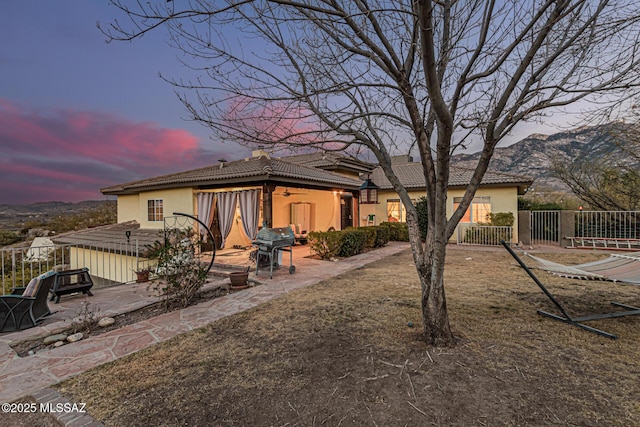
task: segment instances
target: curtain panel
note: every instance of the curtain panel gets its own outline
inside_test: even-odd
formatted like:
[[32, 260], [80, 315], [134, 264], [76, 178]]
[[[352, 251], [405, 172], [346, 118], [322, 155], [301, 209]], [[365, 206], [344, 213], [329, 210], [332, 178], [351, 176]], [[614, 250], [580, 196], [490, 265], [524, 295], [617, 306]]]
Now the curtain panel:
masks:
[[241, 217], [242, 218], [243, 230], [247, 237], [252, 241], [256, 239], [259, 225], [260, 203], [260, 190], [256, 189], [254, 190], [242, 191], [238, 193]]
[[232, 228], [237, 202], [237, 197], [238, 193], [234, 192], [225, 192], [223, 193], [218, 193], [217, 198], [218, 218], [221, 236], [222, 236], [222, 241], [220, 247], [222, 250], [225, 246], [226, 238], [227, 238]]
[[[204, 193], [200, 192], [202, 193], [197, 193], [197, 211], [198, 219], [207, 225], [210, 229], [213, 218], [212, 217], [214, 209], [213, 204], [215, 200], [215, 193]], [[209, 235], [201, 224], [198, 223], [199, 233], [203, 241], [206, 242]]]

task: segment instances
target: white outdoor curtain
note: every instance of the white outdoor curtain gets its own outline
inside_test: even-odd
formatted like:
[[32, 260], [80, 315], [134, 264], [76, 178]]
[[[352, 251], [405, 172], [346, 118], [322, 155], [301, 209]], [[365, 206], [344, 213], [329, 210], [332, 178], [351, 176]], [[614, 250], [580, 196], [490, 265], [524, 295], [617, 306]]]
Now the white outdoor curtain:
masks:
[[218, 218], [220, 231], [222, 238], [220, 249], [224, 248], [226, 240], [231, 230], [235, 213], [237, 201], [237, 192], [224, 192], [217, 194], [217, 198]]
[[260, 190], [257, 189], [253, 190], [243, 191], [238, 194], [239, 200], [240, 210], [244, 232], [248, 238], [252, 241], [256, 239], [258, 230], [260, 208], [259, 204], [260, 200]]
[[[205, 193], [201, 192], [197, 194], [197, 209], [198, 219], [205, 224], [210, 228], [212, 220], [213, 203], [215, 198], [215, 193]], [[207, 242], [208, 234], [202, 225], [198, 223], [199, 233], [202, 237], [203, 241]]]

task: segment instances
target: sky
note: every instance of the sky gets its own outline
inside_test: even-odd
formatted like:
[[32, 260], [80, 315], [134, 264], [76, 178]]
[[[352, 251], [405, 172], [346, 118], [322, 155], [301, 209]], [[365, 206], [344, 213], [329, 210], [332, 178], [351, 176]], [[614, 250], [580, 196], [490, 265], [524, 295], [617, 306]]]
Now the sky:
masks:
[[[202, 125], [185, 119], [187, 113], [171, 85], [160, 78], [158, 74], [178, 78], [189, 73], [177, 59], [178, 52], [166, 44], [167, 36], [163, 29], [147, 33], [143, 38], [129, 42], [106, 43], [106, 39], [96, 26], [97, 21], [105, 26], [117, 19], [127, 19], [106, 0], [21, 0], [3, 2], [0, 17], [0, 101], [0, 204], [23, 204], [48, 201], [73, 202], [104, 199], [100, 188], [132, 181], [196, 168], [215, 163], [220, 159], [233, 160], [249, 156], [250, 150], [233, 143], [213, 140], [208, 129]], [[522, 130], [512, 142], [535, 132], [554, 133], [532, 128]]]
[[177, 52], [166, 44], [166, 34], [159, 30], [133, 42], [107, 42], [95, 23], [107, 24], [122, 15], [105, 0], [21, 0], [3, 3], [0, 18], [0, 102], [0, 204], [23, 204], [47, 201], [73, 202], [104, 199], [100, 188], [135, 180], [202, 167], [223, 158], [230, 160], [249, 156], [249, 150], [232, 143], [211, 140], [207, 127], [185, 119], [188, 113], [175, 94], [172, 86], [161, 79], [157, 74], [180, 77], [185, 71], [176, 58]]

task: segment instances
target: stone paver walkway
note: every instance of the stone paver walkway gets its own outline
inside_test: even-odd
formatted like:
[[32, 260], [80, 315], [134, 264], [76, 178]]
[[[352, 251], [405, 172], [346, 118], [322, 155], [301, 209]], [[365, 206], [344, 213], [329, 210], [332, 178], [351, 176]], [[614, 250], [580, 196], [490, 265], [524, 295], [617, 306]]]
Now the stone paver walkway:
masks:
[[[23, 358], [19, 357], [10, 347], [11, 343], [49, 334], [71, 324], [71, 320], [84, 296], [63, 298], [58, 305], [50, 303], [50, 309], [59, 311], [51, 316], [44, 325], [19, 332], [0, 335], [0, 402], [10, 402], [24, 396], [39, 392], [47, 394], [47, 387], [95, 367], [164, 341], [190, 330], [201, 327], [224, 317], [243, 311], [279, 297], [293, 290], [305, 287], [383, 258], [409, 248], [408, 243], [391, 242], [388, 246], [336, 262], [314, 260], [294, 254], [295, 274], [290, 275], [287, 267], [276, 270], [271, 281], [263, 271], [257, 278], [262, 284], [193, 306], [156, 317], [74, 343]], [[95, 290], [94, 296], [88, 299], [94, 307], [100, 307], [100, 315], [107, 316], [130, 311], [158, 300], [150, 295], [145, 286], [122, 285], [115, 287]], [[217, 286], [228, 281], [228, 279], [216, 279], [206, 286]]]

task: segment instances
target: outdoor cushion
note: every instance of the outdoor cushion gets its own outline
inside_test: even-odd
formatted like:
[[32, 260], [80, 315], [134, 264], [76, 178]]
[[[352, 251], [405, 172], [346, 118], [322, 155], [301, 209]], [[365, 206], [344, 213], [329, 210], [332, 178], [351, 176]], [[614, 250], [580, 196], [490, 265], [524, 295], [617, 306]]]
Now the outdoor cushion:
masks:
[[23, 297], [33, 297], [36, 295], [41, 284], [44, 279], [53, 275], [56, 274], [54, 271], [49, 271], [34, 278], [30, 281], [22, 294]]

